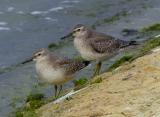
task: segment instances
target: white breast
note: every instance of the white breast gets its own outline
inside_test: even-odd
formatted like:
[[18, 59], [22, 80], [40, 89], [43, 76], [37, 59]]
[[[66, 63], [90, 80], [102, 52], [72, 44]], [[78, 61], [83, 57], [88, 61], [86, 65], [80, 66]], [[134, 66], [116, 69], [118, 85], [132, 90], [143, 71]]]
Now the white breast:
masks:
[[106, 54], [102, 54], [96, 53], [97, 52], [93, 51], [93, 47], [92, 49], [91, 45], [87, 44], [83, 39], [76, 38], [78, 39], [74, 39], [74, 44], [75, 48], [79, 51], [83, 59], [84, 58], [86, 60], [95, 60], [103, 58], [105, 55], [106, 57]]
[[64, 69], [58, 68], [60, 69], [56, 69], [49, 65], [44, 63], [38, 63], [37, 61], [36, 65], [36, 69], [38, 74], [40, 78], [46, 82], [54, 84], [62, 84], [66, 82], [72, 78], [67, 78], [69, 77], [71, 76], [66, 76], [65, 78], [65, 74], [63, 70]]

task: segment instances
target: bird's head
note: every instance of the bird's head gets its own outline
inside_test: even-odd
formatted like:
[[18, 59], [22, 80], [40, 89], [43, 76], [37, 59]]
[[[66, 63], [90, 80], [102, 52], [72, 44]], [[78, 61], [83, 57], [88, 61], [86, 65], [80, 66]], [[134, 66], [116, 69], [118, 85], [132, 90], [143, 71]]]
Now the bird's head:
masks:
[[35, 61], [40, 61], [46, 59], [48, 56], [49, 51], [46, 49], [43, 48], [41, 49], [35, 53], [34, 53], [32, 58], [34, 62]]
[[48, 49], [45, 49], [43, 48], [41, 49], [33, 54], [34, 55], [30, 58], [21, 63], [21, 64], [25, 64], [32, 61], [37, 61], [35, 62], [40, 61], [41, 61], [47, 58], [49, 54], [49, 53]]
[[61, 38], [62, 39], [68, 38], [68, 37], [72, 36], [76, 38], [79, 38], [84, 37], [88, 35], [88, 30], [89, 30], [86, 26], [82, 24], [79, 24], [75, 26], [71, 32], [67, 35]]
[[75, 37], [82, 37], [86, 35], [87, 35], [87, 31], [88, 31], [86, 26], [82, 25], [83, 24], [79, 24], [77, 25], [73, 28], [72, 35]]

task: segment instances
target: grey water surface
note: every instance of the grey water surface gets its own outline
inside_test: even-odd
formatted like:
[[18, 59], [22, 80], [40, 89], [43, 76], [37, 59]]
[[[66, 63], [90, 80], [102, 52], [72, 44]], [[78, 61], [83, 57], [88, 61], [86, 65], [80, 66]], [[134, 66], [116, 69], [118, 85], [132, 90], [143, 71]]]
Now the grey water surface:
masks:
[[[80, 23], [85, 24], [89, 26], [95, 26], [97, 30], [121, 39], [128, 40], [132, 39], [136, 39], [139, 41], [147, 38], [133, 38], [137, 35], [127, 36], [122, 35], [122, 29], [134, 29], [139, 30], [144, 27], [160, 21], [160, 0], [86, 0], [20, 0], [1, 0], [0, 3], [0, 117], [7, 117], [9, 113], [15, 110], [15, 108], [19, 107], [23, 104], [26, 97], [29, 93], [35, 91], [39, 91], [44, 93], [48, 96], [52, 95], [53, 91], [52, 86], [48, 85], [40, 87], [38, 85], [40, 81], [37, 78], [34, 67], [34, 63], [30, 63], [25, 65], [20, 65], [18, 64], [33, 55], [32, 53], [41, 48], [45, 48], [51, 43], [56, 43], [59, 41], [60, 37], [66, 34], [71, 30], [73, 26]], [[78, 54], [74, 48], [72, 43], [68, 43], [64, 47], [54, 50], [56, 54], [57, 53], [63, 56], [67, 56], [71, 58], [77, 56]], [[79, 77], [90, 76], [92, 72], [93, 65], [89, 66], [76, 75]], [[103, 65], [104, 71], [112, 62], [113, 64], [114, 59], [111, 59]], [[112, 21], [105, 23], [100, 21], [106, 18], [110, 18]], [[67, 83], [66, 87], [72, 87], [72, 82]]]

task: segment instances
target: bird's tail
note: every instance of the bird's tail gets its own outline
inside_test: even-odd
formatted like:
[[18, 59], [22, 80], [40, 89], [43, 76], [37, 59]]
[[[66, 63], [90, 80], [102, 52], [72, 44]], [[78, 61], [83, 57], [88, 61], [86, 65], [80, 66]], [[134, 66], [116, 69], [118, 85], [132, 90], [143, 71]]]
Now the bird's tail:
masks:
[[123, 41], [122, 46], [119, 48], [123, 48], [136, 45], [141, 45], [136, 41]]
[[138, 41], [130, 41], [129, 43], [129, 47], [131, 45], [140, 45], [136, 42]]
[[87, 66], [92, 62], [88, 61], [84, 61], [82, 62], [86, 65], [84, 66]]

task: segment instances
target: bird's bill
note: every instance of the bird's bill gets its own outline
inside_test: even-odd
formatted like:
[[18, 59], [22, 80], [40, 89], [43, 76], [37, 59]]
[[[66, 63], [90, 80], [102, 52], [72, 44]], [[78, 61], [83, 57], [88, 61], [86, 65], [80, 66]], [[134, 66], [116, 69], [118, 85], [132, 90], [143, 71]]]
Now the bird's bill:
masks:
[[25, 64], [33, 61], [34, 58], [33, 57], [31, 58], [26, 60], [21, 63], [21, 64]]
[[68, 34], [67, 35], [60, 38], [62, 40], [63, 40], [72, 36], [73, 34], [73, 32], [72, 32]]

